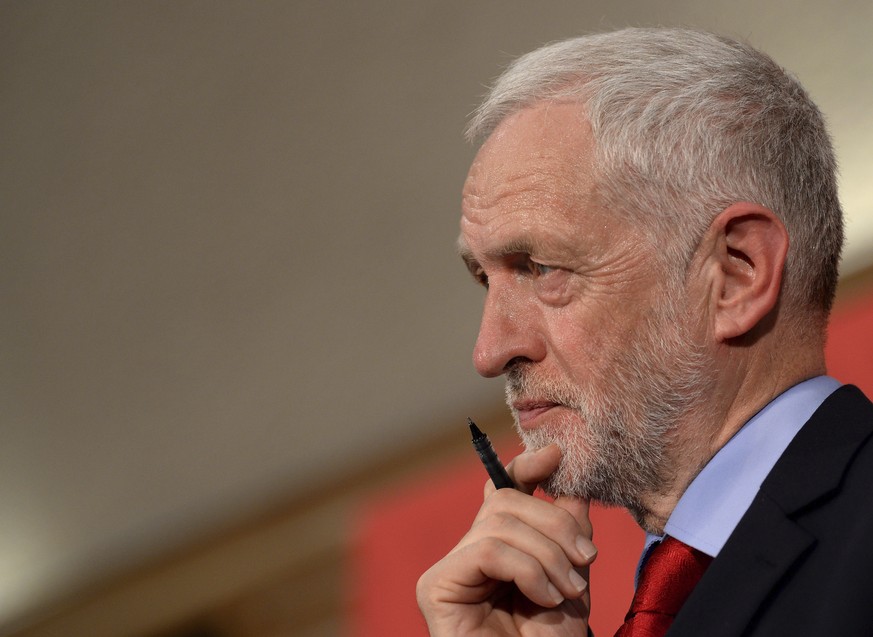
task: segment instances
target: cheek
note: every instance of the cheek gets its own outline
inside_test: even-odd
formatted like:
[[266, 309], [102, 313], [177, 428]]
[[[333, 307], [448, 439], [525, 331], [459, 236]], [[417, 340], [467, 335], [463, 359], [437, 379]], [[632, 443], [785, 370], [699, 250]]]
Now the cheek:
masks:
[[551, 353], [562, 373], [567, 379], [576, 384], [587, 384], [601, 382], [610, 377], [610, 368], [628, 346], [640, 337], [644, 322], [641, 317], [605, 313], [597, 315], [580, 316], [578, 309], [574, 312], [566, 310], [555, 314], [548, 323], [549, 342]]
[[601, 327], [584, 324], [575, 317], [565, 317], [560, 320], [550, 321], [548, 329], [551, 354], [562, 375], [568, 380], [577, 384], [590, 382], [592, 373], [597, 373], [604, 348], [606, 335]]

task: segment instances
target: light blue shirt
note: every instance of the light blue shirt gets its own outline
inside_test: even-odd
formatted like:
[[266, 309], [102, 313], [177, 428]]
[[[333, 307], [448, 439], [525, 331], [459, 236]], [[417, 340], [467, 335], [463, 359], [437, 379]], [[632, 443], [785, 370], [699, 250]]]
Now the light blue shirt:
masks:
[[[828, 376], [819, 376], [796, 385], [780, 395], [749, 420], [707, 464], [685, 491], [666, 523], [665, 533], [713, 557], [717, 556], [753, 500], [763, 482], [794, 437], [828, 396], [841, 385], [838, 381]], [[662, 538], [647, 534], [644, 557], [652, 544]]]

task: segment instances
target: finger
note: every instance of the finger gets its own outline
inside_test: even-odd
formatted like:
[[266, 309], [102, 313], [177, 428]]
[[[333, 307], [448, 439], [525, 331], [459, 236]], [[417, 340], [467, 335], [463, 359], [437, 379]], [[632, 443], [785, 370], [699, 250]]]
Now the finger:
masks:
[[[548, 478], [555, 470], [560, 462], [561, 454], [560, 449], [555, 445], [551, 445], [537, 450], [524, 452], [512, 460], [505, 468], [515, 484], [515, 489], [527, 494], [533, 494], [540, 482]], [[483, 496], [486, 498], [497, 490], [494, 486], [493, 481], [489, 480], [485, 483]]]
[[[557, 545], [569, 561], [578, 566], [588, 565], [596, 552], [590, 543], [590, 525], [584, 512], [586, 503], [567, 503], [568, 506], [574, 506], [579, 519], [574, 514], [551, 502], [524, 494], [517, 491], [505, 489], [495, 493], [485, 501], [477, 514], [470, 531], [460, 543], [458, 547], [492, 534], [510, 542], [508, 534], [514, 532], [516, 528], [514, 521], [529, 528], [543, 541], [548, 541]], [[514, 543], [520, 548], [530, 545]]]
[[[513, 582], [523, 595], [538, 605], [548, 608], [552, 608], [562, 603], [566, 598], [561, 589], [569, 589], [563, 581], [554, 582], [540, 561], [533, 556], [497, 538], [485, 537], [449, 555], [431, 569], [437, 571], [429, 576], [442, 581], [439, 587], [447, 597], [440, 601], [454, 601], [458, 603], [473, 603], [485, 601], [494, 590], [494, 581]], [[578, 598], [581, 593], [575, 595], [575, 589], [569, 588], [570, 595]]]
[[523, 453], [516, 457], [507, 467], [507, 471], [515, 483], [518, 490], [531, 495], [540, 483], [547, 479], [557, 469], [561, 459], [561, 450], [553, 444], [540, 449]]
[[564, 545], [552, 537], [545, 535], [536, 528], [526, 523], [511, 513], [500, 513], [488, 516], [474, 524], [466, 545], [485, 539], [494, 539], [511, 546], [536, 560], [547, 574], [550, 580], [562, 593], [567, 598], [578, 598], [588, 585], [577, 569], [583, 567], [585, 563], [578, 555], [577, 545], [572, 532], [560, 534]]
[[593, 537], [593, 527], [590, 520], [589, 511], [590, 505], [589, 501], [581, 498], [566, 496], [560, 496], [554, 500], [553, 504], [570, 514], [579, 525], [580, 535], [576, 540], [578, 550], [586, 559], [588, 564], [595, 559], [598, 550], [592, 541]]

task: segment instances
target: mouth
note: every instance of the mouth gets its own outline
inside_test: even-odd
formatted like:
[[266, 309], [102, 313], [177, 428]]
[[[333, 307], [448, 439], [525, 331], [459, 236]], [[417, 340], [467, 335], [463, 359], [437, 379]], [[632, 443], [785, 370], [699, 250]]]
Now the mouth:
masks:
[[512, 409], [516, 417], [519, 427], [523, 429], [532, 429], [536, 427], [536, 420], [549, 411], [560, 406], [559, 404], [553, 402], [532, 400], [520, 400], [512, 403]]

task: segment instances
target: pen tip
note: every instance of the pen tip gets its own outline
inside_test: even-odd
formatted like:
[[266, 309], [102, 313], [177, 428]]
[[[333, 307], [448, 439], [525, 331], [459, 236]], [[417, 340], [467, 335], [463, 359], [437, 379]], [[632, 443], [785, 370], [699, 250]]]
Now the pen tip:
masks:
[[483, 433], [476, 425], [469, 416], [467, 419], [469, 426], [470, 430], [474, 440], [476, 440], [484, 437]]

